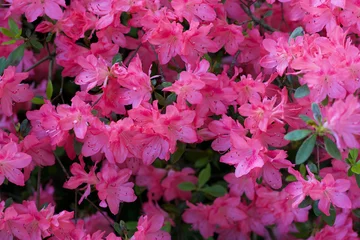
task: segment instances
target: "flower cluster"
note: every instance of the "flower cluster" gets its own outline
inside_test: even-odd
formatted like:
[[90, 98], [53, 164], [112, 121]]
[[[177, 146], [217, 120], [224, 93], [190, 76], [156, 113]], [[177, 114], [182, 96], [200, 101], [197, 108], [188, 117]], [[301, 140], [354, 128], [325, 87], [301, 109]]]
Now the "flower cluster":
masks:
[[356, 0], [299, 1], [295, 0], [138, 0], [134, 1], [116, 0], [4, 0], [0, 6], [0, 186], [0, 239], [142, 240], [197, 239], [239, 240], [246, 239], [357, 239], [360, 233], [360, 156], [360, 40], [360, 3]]

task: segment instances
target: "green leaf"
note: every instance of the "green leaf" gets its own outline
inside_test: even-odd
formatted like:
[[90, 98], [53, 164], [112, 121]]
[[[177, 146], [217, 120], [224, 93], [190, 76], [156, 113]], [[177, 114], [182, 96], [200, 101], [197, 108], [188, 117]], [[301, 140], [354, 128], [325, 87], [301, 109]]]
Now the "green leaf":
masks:
[[41, 105], [45, 103], [43, 97], [37, 96], [35, 97], [31, 100], [32, 103], [37, 105]]
[[285, 139], [291, 141], [297, 141], [302, 139], [308, 136], [312, 131], [307, 129], [302, 129], [300, 130], [295, 130], [288, 133], [284, 136]]
[[8, 29], [0, 27], [0, 32], [6, 36], [11, 37], [9, 38], [14, 38], [16, 34], [15, 34], [11, 31]]
[[209, 163], [208, 163], [206, 167], [200, 172], [198, 180], [198, 187], [200, 188], [206, 184], [210, 178], [211, 174], [211, 167]]
[[43, 46], [39, 41], [34, 38], [31, 38], [29, 42], [30, 42], [30, 43], [35, 49], [40, 50], [44, 47]]
[[269, 10], [266, 12], [265, 13], [263, 16], [263, 18], [265, 18], [271, 16], [272, 16], [273, 12], [273, 10]]
[[165, 101], [166, 101], [164, 97], [160, 94], [158, 92], [154, 92], [154, 94], [157, 101], [158, 99], [158, 103], [162, 106], [165, 106]]
[[286, 182], [292, 182], [297, 181], [296, 177], [293, 175], [288, 175], [285, 179]]
[[312, 204], [312, 200], [311, 198], [307, 196], [299, 205], [298, 207], [300, 208], [304, 208]]
[[314, 119], [318, 121], [318, 123], [321, 123], [322, 119], [322, 117], [319, 105], [316, 103], [312, 103], [312, 106], [311, 106], [314, 118]]
[[214, 197], [219, 197], [224, 196], [227, 192], [226, 188], [220, 185], [215, 185], [201, 189], [201, 191], [210, 195]]
[[120, 63], [123, 59], [122, 60], [122, 55], [119, 53], [118, 53], [113, 57], [112, 61], [112, 65], [114, 65], [116, 63]]
[[135, 221], [130, 221], [126, 222], [126, 228], [129, 230], [136, 230], [137, 226], [137, 222]]
[[310, 93], [310, 91], [307, 85], [305, 85], [307, 84], [303, 85], [300, 87], [296, 89], [294, 96], [296, 98], [302, 98], [309, 95]]
[[306, 172], [307, 172], [306, 168], [304, 164], [301, 164], [299, 168], [299, 171], [304, 178], [306, 176]]
[[7, 198], [5, 202], [5, 208], [6, 208], [12, 205], [14, 201], [13, 200], [12, 198]]
[[21, 122], [20, 127], [20, 129], [19, 130], [22, 137], [23, 137], [27, 136], [31, 129], [31, 126], [28, 120], [29, 119], [25, 119]]
[[312, 119], [305, 115], [299, 115], [299, 118], [303, 120], [303, 121], [307, 123], [307, 122], [312, 121]]
[[209, 161], [209, 157], [207, 156], [202, 158], [201, 158], [197, 160], [196, 159], [195, 165], [194, 163], [195, 168], [201, 168], [205, 166]]
[[360, 174], [356, 174], [355, 177], [358, 187], [360, 188]]
[[358, 218], [360, 218], [360, 208], [356, 208], [358, 209], [355, 209], [352, 211], [354, 215]]
[[313, 211], [316, 216], [319, 216], [323, 213], [319, 210], [318, 205], [319, 200], [315, 200], [317, 201], [314, 201], [312, 207], [313, 205]]
[[47, 84], [46, 93], [47, 99], [50, 100], [51, 100], [53, 93], [53, 85], [51, 80], [49, 80]]
[[359, 150], [357, 149], [351, 149], [349, 152], [350, 157], [354, 160], [356, 161], [358, 157]]
[[20, 30], [15, 21], [11, 18], [8, 19], [8, 24], [11, 32], [14, 33], [14, 36], [18, 34], [20, 31]]
[[351, 167], [351, 171], [356, 174], [360, 174], [360, 161], [358, 162]]
[[329, 138], [325, 136], [324, 137], [324, 142], [326, 151], [330, 154], [329, 155], [336, 159], [340, 160], [342, 159], [341, 154], [335, 143]]
[[177, 95], [175, 93], [171, 93], [166, 99], [165, 104], [165, 106], [167, 106], [171, 104], [176, 101]]
[[122, 231], [119, 223], [115, 222], [113, 228], [114, 226], [114, 230], [120, 235], [122, 234]]
[[329, 226], [333, 226], [335, 222], [336, 218], [336, 211], [332, 204], [330, 207], [329, 213], [330, 211], [330, 215], [328, 216], [323, 213], [321, 214], [322, 218]]
[[25, 48], [25, 44], [22, 44], [9, 54], [8, 58], [6, 62], [6, 67], [11, 66], [17, 66], [20, 62], [22, 59], [24, 55]]
[[1, 57], [0, 60], [0, 75], [2, 75], [4, 70], [6, 67], [6, 58], [5, 57]]
[[308, 162], [307, 165], [309, 169], [312, 173], [317, 174], [318, 172], [317, 166], [312, 162]]
[[177, 144], [177, 149], [174, 154], [171, 155], [170, 160], [171, 163], [174, 164], [178, 161], [179, 161], [185, 151], [186, 145], [185, 143], [179, 142]]
[[183, 182], [181, 183], [177, 186], [180, 190], [185, 191], [192, 191], [196, 189], [196, 187], [194, 183], [190, 182]]
[[1, 45], [10, 45], [16, 43], [16, 40], [13, 39], [2, 43]]
[[169, 232], [170, 234], [171, 230], [171, 223], [168, 221], [167, 220], [164, 224], [164, 225], [161, 229], [162, 231]]
[[301, 164], [305, 162], [310, 156], [312, 153], [315, 146], [316, 140], [316, 136], [317, 135], [313, 134], [305, 140], [302, 144], [298, 150], [296, 155], [295, 162], [297, 164]]
[[296, 27], [290, 35], [289, 40], [289, 44], [292, 38], [293, 39], [294, 39], [299, 36], [303, 36], [304, 35], [304, 31], [302, 27], [297, 27], [297, 29]]

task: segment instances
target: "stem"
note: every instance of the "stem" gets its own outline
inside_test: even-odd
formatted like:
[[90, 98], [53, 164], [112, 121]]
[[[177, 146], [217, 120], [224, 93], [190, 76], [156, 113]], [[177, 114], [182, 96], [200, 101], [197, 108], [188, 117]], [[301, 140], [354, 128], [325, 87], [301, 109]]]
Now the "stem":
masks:
[[160, 64], [158, 56], [158, 54], [157, 54], [155, 49], [153, 45], [150, 44], [151, 47], [155, 55], [157, 63], [158, 63], [159, 71], [160, 71], [161, 79], [162, 82], [166, 82], [165, 78], [164, 77], [164, 73], [161, 65]]
[[28, 72], [35, 68], [44, 62], [52, 58], [52, 57], [53, 56], [49, 55], [43, 58], [33, 65], [24, 71], [27, 72]]
[[127, 62], [123, 64], [128, 65], [131, 61], [136, 55], [142, 45], [141, 41], [140, 44], [138, 46], [127, 61], [125, 61]]
[[39, 165], [38, 169], [37, 184], [37, 192], [36, 201], [37, 209], [40, 209], [40, 204], [41, 188], [41, 171], [42, 169]]
[[76, 188], [75, 194], [75, 198], [74, 202], [75, 200], [74, 212], [75, 224], [77, 224], [77, 211], [78, 199], [76, 198], [78, 198], [77, 194], [78, 196], [78, 191]]
[[258, 19], [258, 18], [254, 16], [249, 7], [244, 4], [240, 4], [241, 7], [246, 14], [257, 24], [261, 26], [266, 30], [270, 31], [271, 32], [275, 32], [275, 29], [270, 26], [263, 21], [262, 19]]
[[64, 79], [61, 75], [61, 84], [60, 89], [58, 95], [53, 98], [52, 101], [52, 102], [55, 101], [58, 97], [62, 97], [61, 98], [63, 104], [65, 103], [62, 93], [63, 93]]

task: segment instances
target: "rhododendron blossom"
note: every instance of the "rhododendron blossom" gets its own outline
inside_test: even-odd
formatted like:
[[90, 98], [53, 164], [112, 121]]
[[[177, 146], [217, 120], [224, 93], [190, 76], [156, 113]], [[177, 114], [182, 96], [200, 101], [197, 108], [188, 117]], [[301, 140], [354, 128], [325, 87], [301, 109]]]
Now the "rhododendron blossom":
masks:
[[360, 40], [360, 0], [223, 0], [5, 0], [0, 5], [0, 239], [39, 240], [158, 240], [181, 239], [232, 240], [289, 239], [360, 239]]

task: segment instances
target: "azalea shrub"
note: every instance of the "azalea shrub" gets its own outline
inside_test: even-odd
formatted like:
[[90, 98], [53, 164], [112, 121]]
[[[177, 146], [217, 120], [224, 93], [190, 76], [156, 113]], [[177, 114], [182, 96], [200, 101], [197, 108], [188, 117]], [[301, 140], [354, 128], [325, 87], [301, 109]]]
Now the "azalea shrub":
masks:
[[224, 240], [271, 239], [359, 239], [360, 227], [360, 103], [359, 99], [360, 77], [360, 2], [355, 0], [121, 0], [4, 0], [0, 6], [0, 199], [0, 239], [99, 240], [150, 240], [189, 239]]

